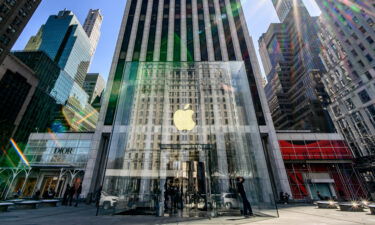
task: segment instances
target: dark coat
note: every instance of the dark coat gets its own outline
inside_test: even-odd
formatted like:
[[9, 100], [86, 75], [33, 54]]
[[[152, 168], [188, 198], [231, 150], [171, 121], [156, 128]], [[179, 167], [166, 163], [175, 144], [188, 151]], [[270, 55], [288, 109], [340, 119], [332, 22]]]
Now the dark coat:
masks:
[[76, 190], [77, 195], [81, 194], [82, 190], [82, 185], [80, 185], [77, 190], [77, 192]]
[[237, 182], [237, 188], [239, 195], [240, 193], [241, 198], [246, 199], [247, 197], [246, 198], [246, 193], [244, 189], [243, 183], [241, 182]]

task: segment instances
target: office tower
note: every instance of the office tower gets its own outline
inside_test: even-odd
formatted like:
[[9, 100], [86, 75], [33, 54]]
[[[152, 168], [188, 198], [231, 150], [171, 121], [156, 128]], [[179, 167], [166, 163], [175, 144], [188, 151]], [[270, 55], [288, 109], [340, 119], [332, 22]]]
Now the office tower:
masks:
[[354, 155], [357, 159], [357, 169], [368, 183], [368, 187], [372, 195], [375, 196], [375, 178], [373, 161], [375, 156], [375, 138], [374, 134], [375, 130], [375, 90], [374, 86], [375, 82], [375, 52], [373, 51], [375, 46], [375, 30], [374, 1], [347, 1], [343, 2], [335, 1], [324, 1], [318, 0], [316, 1], [322, 12], [320, 20], [320, 37], [324, 46], [326, 46], [321, 53], [328, 71], [323, 78], [326, 89], [331, 99], [332, 103], [328, 108], [337, 129], [345, 138], [349, 144]]
[[91, 55], [94, 55], [96, 49], [100, 38], [101, 33], [100, 31], [103, 19], [103, 17], [99, 9], [94, 10], [90, 8], [90, 10], [83, 26], [83, 28], [88, 36], [90, 40], [92, 49], [91, 50]]
[[27, 141], [28, 136], [31, 132], [35, 132], [35, 127], [40, 132], [46, 132], [48, 127], [55, 132], [62, 132], [66, 131], [77, 132], [87, 132], [94, 131], [95, 129], [98, 116], [98, 112], [92, 107], [89, 101], [89, 96], [80, 85], [79, 85], [70, 77], [68, 73], [63, 70], [45, 53], [41, 51], [22, 51], [14, 53], [20, 60], [33, 69], [35, 73], [41, 81], [39, 87], [41, 94], [33, 96], [33, 103], [28, 108], [27, 112], [24, 117], [24, 127], [20, 129], [21, 133], [16, 137], [21, 141]]
[[97, 98], [101, 96], [103, 91], [104, 91], [105, 86], [105, 82], [103, 77], [100, 74], [96, 73], [88, 73], [85, 79], [84, 85], [83, 87], [86, 92], [89, 96], [89, 103], [92, 104], [96, 99]]
[[[39, 81], [32, 70], [11, 54], [9, 54], [0, 66], [0, 103], [1, 107], [0, 114], [0, 146], [1, 150], [0, 154], [0, 158], [2, 158], [10, 143], [10, 139], [18, 129], [24, 114], [38, 85]], [[11, 164], [5, 165], [0, 159], [0, 166], [11, 166]]]
[[[83, 187], [85, 194], [92, 192], [105, 176], [104, 189], [112, 187], [110, 195], [127, 195], [129, 190], [133, 190], [140, 195], [150, 191], [150, 185], [163, 190], [166, 179], [171, 180], [172, 174], [179, 171], [184, 178], [190, 181], [189, 191], [199, 191], [205, 196], [204, 183], [218, 193], [232, 187], [236, 175], [244, 174], [250, 185], [256, 189], [253, 201], [261, 211], [260, 202], [271, 207], [272, 203], [266, 163], [270, 165], [277, 190], [290, 192], [271, 117], [268, 108], [253, 44], [248, 32], [240, 1], [235, 0], [135, 0], [127, 2], [106, 93], [104, 97], [99, 125], [94, 139], [93, 153], [88, 164]], [[212, 165], [212, 182], [206, 182], [208, 177], [202, 176], [208, 165]], [[178, 121], [193, 116], [195, 123]], [[211, 152], [212, 161], [208, 163], [204, 153]], [[109, 154], [107, 170], [104, 168], [107, 154]], [[156, 179], [156, 171], [160, 171], [162, 178]], [[124, 210], [122, 202], [117, 210]], [[246, 134], [236, 131], [243, 128]], [[121, 187], [114, 184], [117, 182], [125, 185]], [[128, 124], [127, 128], [117, 122]], [[228, 177], [224, 182], [220, 177]], [[133, 187], [127, 185], [134, 181]], [[177, 157], [174, 165], [172, 158]], [[164, 153], [173, 155], [164, 157]], [[143, 176], [150, 176], [142, 181]], [[167, 167], [168, 173], [163, 172]], [[259, 159], [253, 162], [254, 157]]]
[[84, 81], [91, 59], [91, 53], [92, 49], [91, 42], [76, 16], [70, 11], [64, 10], [55, 15], [50, 16], [45, 24], [40, 29], [37, 35], [32, 37], [25, 48], [28, 50], [35, 50], [44, 51], [51, 59], [57, 63], [59, 67], [68, 73], [72, 78], [76, 82], [81, 86], [83, 86]]
[[21, 33], [28, 22], [37, 8], [41, 1], [42, 0], [20, 0], [16, 1], [12, 0], [5, 1], [1, 1], [0, 4], [0, 64], [1, 64], [9, 52]]
[[[318, 28], [316, 24], [317, 18], [311, 17], [305, 7], [299, 7], [291, 10], [282, 23], [271, 24], [267, 32], [263, 34], [259, 40], [260, 51], [262, 60], [266, 66], [265, 67], [268, 83], [265, 88], [274, 123], [277, 130], [308, 130], [316, 132], [334, 132], [334, 127], [328, 113], [325, 109], [329, 102], [329, 98], [324, 89], [321, 77], [325, 70], [324, 66], [319, 56], [321, 44], [317, 36]], [[298, 11], [297, 17], [294, 11]]]
[[42, 38], [44, 26], [43, 24], [40, 29], [38, 31], [36, 35], [31, 37], [26, 45], [24, 50], [27, 51], [34, 51], [40, 47], [42, 40]]
[[302, 0], [272, 0], [272, 2], [276, 10], [278, 16], [281, 22], [283, 22], [293, 8], [294, 7], [304, 7]]

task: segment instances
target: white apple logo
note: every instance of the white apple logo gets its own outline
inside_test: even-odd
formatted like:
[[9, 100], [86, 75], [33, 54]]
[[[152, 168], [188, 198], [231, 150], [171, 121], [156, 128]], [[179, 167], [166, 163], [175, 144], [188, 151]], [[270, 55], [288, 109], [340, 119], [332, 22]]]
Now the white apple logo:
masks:
[[185, 130], [190, 131], [194, 129], [196, 125], [196, 124], [193, 119], [194, 111], [190, 109], [190, 104], [186, 104], [188, 105], [185, 105], [184, 110], [178, 110], [174, 113], [174, 117], [173, 118], [174, 124], [179, 131], [181, 131]]

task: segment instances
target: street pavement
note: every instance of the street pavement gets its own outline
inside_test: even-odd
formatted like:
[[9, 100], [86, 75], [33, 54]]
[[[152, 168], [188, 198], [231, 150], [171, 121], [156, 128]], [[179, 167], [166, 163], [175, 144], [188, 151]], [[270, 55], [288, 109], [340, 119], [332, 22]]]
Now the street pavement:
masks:
[[197, 224], [206, 225], [213, 224], [217, 225], [224, 224], [235, 224], [268, 225], [272, 224], [289, 225], [352, 225], [362, 224], [369, 225], [375, 225], [375, 215], [370, 215], [369, 211], [361, 212], [343, 212], [333, 209], [318, 209], [314, 206], [310, 205], [294, 205], [282, 206], [279, 209], [280, 218], [274, 218], [256, 217], [248, 219], [240, 217], [224, 217], [211, 219], [193, 218], [185, 218], [165, 217], [163, 218], [151, 216], [95, 216], [96, 208], [82, 204], [78, 208], [72, 207], [60, 206], [56, 208], [43, 208], [24, 210], [11, 209], [9, 212], [0, 212], [0, 224], [3, 225], [115, 225], [130, 224], [134, 225], [149, 224]]

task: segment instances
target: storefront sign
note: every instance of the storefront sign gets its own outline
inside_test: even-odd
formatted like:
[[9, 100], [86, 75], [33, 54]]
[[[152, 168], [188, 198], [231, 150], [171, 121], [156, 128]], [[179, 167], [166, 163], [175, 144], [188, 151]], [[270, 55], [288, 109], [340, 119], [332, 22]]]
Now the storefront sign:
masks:
[[73, 148], [69, 147], [59, 147], [54, 149], [54, 154], [72, 154], [73, 152]]

